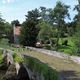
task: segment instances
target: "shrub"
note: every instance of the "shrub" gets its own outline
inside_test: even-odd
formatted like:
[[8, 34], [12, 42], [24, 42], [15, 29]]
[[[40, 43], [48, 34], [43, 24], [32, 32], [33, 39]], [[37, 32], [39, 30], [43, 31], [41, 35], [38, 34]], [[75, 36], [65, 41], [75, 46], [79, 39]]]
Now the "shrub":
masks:
[[51, 45], [49, 44], [45, 44], [44, 47], [46, 49], [51, 50]]
[[14, 62], [23, 62], [23, 59], [15, 53], [13, 55]]
[[68, 40], [66, 40], [61, 44], [67, 46], [68, 44]]

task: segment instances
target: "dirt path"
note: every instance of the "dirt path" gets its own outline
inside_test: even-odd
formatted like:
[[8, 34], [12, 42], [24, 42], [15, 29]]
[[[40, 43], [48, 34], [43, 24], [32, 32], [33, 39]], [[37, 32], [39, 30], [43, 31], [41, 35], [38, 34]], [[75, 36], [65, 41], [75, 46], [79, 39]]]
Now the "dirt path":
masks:
[[[28, 55], [36, 58], [43, 62], [47, 63], [47, 64], [53, 68], [54, 68], [58, 71], [60, 76], [60, 80], [80, 80], [80, 65], [73, 62], [69, 60], [62, 59], [55, 57], [51, 56], [41, 53], [33, 51], [26, 51], [25, 53]], [[28, 53], [29, 54], [27, 54], [27, 53]]]

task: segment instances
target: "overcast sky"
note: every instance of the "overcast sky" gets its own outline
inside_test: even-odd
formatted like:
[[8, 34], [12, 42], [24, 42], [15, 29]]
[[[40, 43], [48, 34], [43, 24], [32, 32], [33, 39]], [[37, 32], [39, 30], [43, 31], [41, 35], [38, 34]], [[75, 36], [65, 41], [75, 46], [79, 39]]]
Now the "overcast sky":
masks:
[[[40, 8], [38, 7], [43, 6], [49, 8], [54, 8], [56, 4], [57, 1], [60, 1], [58, 0], [0, 0], [0, 13], [2, 14], [2, 18], [6, 19], [6, 21], [10, 22], [17, 19], [22, 23], [24, 20], [25, 22], [25, 16], [29, 10], [35, 9], [36, 8]], [[73, 11], [74, 5], [78, 4], [77, 3], [77, 0], [60, 0], [61, 1], [66, 4], [70, 5], [71, 6], [70, 11], [71, 18], [73, 18], [76, 13], [77, 12]]]

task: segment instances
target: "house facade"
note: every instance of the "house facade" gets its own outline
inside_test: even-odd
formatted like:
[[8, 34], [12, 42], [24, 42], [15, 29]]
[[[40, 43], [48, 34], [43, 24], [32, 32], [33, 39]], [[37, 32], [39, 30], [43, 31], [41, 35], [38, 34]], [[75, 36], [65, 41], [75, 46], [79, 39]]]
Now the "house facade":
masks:
[[14, 41], [15, 44], [19, 44], [19, 38], [21, 31], [21, 26], [16, 26], [14, 25], [13, 29]]

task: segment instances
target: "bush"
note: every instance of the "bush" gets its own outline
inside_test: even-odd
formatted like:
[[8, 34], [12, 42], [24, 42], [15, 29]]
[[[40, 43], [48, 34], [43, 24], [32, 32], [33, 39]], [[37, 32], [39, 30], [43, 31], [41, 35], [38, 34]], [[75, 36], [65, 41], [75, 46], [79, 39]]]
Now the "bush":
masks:
[[15, 53], [14, 54], [13, 56], [14, 62], [23, 62], [23, 59]]
[[49, 44], [44, 44], [44, 48], [50, 50], [51, 50], [51, 45]]
[[68, 40], [66, 40], [61, 44], [67, 46], [68, 44]]
[[73, 37], [74, 42], [75, 46], [75, 53], [78, 55], [80, 55], [80, 28], [79, 28]]

